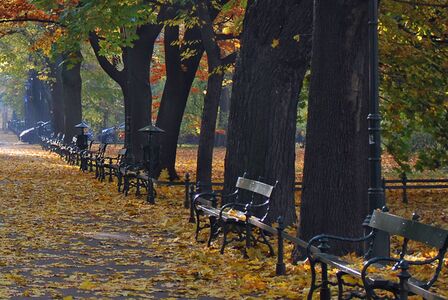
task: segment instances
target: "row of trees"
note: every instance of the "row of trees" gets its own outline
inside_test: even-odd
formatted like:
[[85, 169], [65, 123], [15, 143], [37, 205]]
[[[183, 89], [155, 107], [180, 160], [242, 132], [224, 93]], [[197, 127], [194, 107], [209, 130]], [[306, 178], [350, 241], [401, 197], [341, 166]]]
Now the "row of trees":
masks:
[[[30, 29], [26, 22], [33, 21], [32, 29], [40, 32], [35, 52], [47, 66], [53, 98], [50, 104], [55, 126], [69, 136], [75, 122], [81, 121], [81, 49], [88, 42], [101, 68], [121, 88], [126, 126], [125, 146], [128, 150], [130, 161], [140, 161], [145, 138], [137, 130], [151, 122], [154, 103], [150, 79], [154, 77], [164, 78], [163, 90], [158, 109], [156, 124], [167, 132], [158, 141], [161, 147], [161, 168], [167, 168], [172, 178], [176, 178], [176, 149], [182, 121], [194, 80], [201, 72], [206, 74], [207, 85], [201, 120], [197, 172], [197, 179], [205, 185], [211, 181], [213, 148], [219, 103], [228, 74], [234, 72], [228, 126], [228, 138], [225, 168], [225, 187], [228, 191], [234, 185], [236, 177], [247, 171], [252, 178], [261, 177], [270, 182], [279, 180], [269, 220], [274, 220], [281, 215], [289, 225], [297, 219], [294, 207], [295, 137], [299, 96], [305, 83], [309, 92], [307, 118], [307, 138], [301, 210], [300, 234], [306, 239], [319, 232], [359, 234], [360, 228], [351, 225], [361, 223], [367, 212], [368, 160], [367, 106], [368, 102], [368, 84], [367, 1], [279, 0], [252, 1], [248, 0], [98, 1], [8, 0], [5, 6], [0, 6], [1, 30], [4, 35], [15, 35]], [[381, 59], [383, 108], [386, 117], [388, 149], [406, 165], [411, 132], [427, 132], [433, 136], [433, 147], [420, 158], [420, 166], [434, 167], [446, 164], [448, 144], [446, 132], [448, 118], [445, 88], [447, 84], [447, 23], [446, 4], [439, 0], [428, 2], [388, 0], [382, 3], [380, 32], [382, 40]], [[164, 51], [157, 51], [159, 43], [163, 45]]]

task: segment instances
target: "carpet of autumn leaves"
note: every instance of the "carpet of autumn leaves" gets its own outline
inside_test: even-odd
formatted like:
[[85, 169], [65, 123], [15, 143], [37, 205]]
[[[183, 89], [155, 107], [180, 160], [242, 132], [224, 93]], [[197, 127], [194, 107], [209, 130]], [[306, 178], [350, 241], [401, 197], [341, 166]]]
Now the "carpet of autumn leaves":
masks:
[[[158, 186], [156, 205], [148, 205], [140, 198], [130, 195], [126, 197], [116, 191], [116, 184], [95, 181], [92, 173], [81, 173], [77, 167], [69, 166], [56, 155], [40, 150], [38, 146], [31, 146], [17, 143], [13, 136], [0, 134], [0, 299], [22, 299], [30, 297], [45, 299], [167, 299], [171, 298], [190, 299], [249, 299], [254, 298], [277, 299], [301, 299], [306, 295], [310, 276], [308, 263], [294, 265], [287, 263], [288, 276], [275, 276], [275, 258], [266, 258], [266, 249], [253, 249], [249, 250], [250, 259], [243, 259], [239, 250], [229, 248], [223, 256], [219, 254], [217, 242], [210, 247], [194, 241], [194, 225], [188, 222], [188, 211], [183, 208], [183, 188]], [[402, 206], [399, 193], [388, 194], [392, 212], [409, 217], [414, 210], [418, 210], [423, 222], [436, 224], [447, 227], [448, 219], [448, 197], [444, 191], [422, 191], [409, 194], [410, 204]], [[194, 170], [193, 149], [181, 149], [178, 170], [187, 171]], [[446, 265], [436, 291], [448, 296], [448, 265]], [[217, 180], [221, 178], [223, 162], [218, 159], [215, 166]], [[424, 256], [427, 250], [415, 247], [415, 256]], [[289, 244], [287, 251], [292, 249]]]

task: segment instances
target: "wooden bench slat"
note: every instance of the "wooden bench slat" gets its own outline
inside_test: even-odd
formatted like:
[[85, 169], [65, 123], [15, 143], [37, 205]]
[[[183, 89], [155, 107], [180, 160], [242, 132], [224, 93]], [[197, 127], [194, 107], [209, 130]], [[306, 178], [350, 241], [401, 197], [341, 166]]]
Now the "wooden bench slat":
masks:
[[369, 226], [373, 228], [387, 232], [393, 235], [397, 235], [416, 241], [421, 242], [439, 249], [443, 247], [447, 241], [448, 235], [448, 231], [443, 229], [420, 223], [416, 221], [406, 219], [387, 213], [375, 210], [370, 221]]
[[247, 179], [248, 178], [239, 177], [236, 184], [236, 187], [239, 188], [247, 190], [261, 195], [266, 197], [270, 197], [271, 194], [274, 187], [270, 185], [258, 181]]

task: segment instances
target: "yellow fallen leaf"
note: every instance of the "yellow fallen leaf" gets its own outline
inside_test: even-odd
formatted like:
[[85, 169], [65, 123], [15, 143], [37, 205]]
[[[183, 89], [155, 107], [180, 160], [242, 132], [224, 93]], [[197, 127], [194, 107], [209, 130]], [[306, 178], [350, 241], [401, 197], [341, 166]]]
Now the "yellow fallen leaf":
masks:
[[79, 287], [80, 289], [87, 290], [92, 290], [96, 288], [96, 285], [90, 281], [89, 280], [85, 280], [87, 281], [82, 282]]

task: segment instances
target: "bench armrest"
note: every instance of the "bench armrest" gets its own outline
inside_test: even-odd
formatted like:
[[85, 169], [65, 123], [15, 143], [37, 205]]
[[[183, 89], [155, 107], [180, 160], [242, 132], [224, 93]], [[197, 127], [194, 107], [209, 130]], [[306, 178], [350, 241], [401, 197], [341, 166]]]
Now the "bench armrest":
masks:
[[202, 192], [204, 193], [195, 194], [192, 201], [194, 207], [197, 203], [199, 198], [207, 197], [211, 197], [212, 198], [211, 201], [212, 201], [214, 205], [216, 205], [217, 199], [215, 198], [223, 196], [219, 194], [214, 192]]
[[377, 263], [382, 262], [395, 263], [396, 267], [401, 268], [403, 262], [407, 262], [406, 260], [390, 257], [375, 257], [365, 262], [361, 272], [361, 278], [363, 283], [364, 289], [365, 289], [367, 294], [371, 297], [376, 296], [374, 289], [380, 289], [385, 288], [388, 284], [389, 280], [385, 279], [381, 279], [381, 286], [377, 286], [373, 289], [372, 284], [369, 283], [370, 279], [367, 277], [368, 273], [368, 268], [373, 265]]
[[312, 253], [311, 248], [315, 242], [319, 242], [324, 239], [331, 240], [346, 242], [357, 243], [366, 241], [374, 237], [374, 232], [372, 231], [367, 235], [362, 237], [356, 238], [344, 237], [332, 235], [324, 234], [318, 235], [312, 238], [309, 242], [307, 248], [307, 255], [308, 259], [312, 259]]
[[270, 201], [268, 201], [270, 200], [266, 201], [263, 203], [259, 204], [255, 204], [249, 205], [249, 208], [259, 208], [269, 205]]

